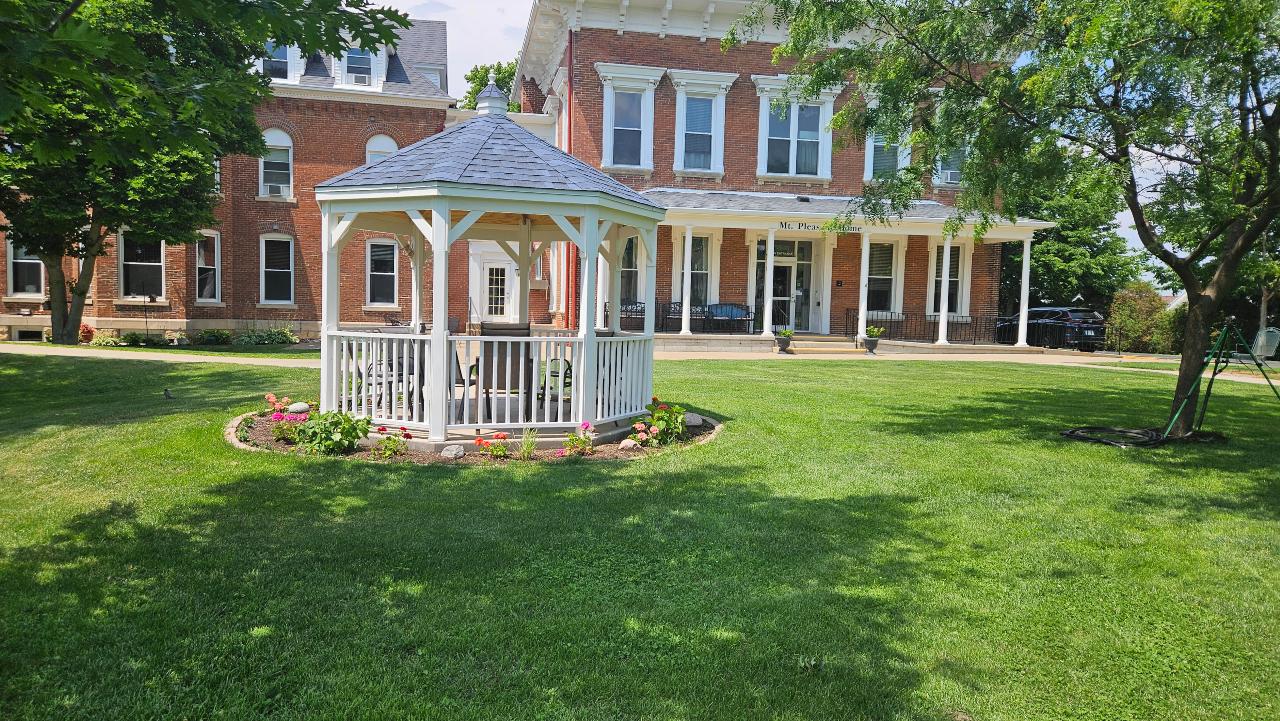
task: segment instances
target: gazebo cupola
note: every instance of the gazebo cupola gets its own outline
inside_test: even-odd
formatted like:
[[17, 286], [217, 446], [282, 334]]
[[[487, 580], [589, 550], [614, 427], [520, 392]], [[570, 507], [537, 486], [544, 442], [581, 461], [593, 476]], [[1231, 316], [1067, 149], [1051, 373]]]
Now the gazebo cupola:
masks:
[[[529, 427], [568, 430], [585, 422], [604, 427], [641, 413], [651, 396], [657, 227], [665, 209], [603, 173], [534, 136], [506, 115], [507, 97], [492, 84], [477, 96], [479, 115], [386, 157], [316, 185], [322, 220], [323, 264], [322, 323], [322, 407], [427, 431], [430, 440]], [[341, 250], [358, 229], [395, 237], [412, 265], [411, 322], [406, 333], [370, 332], [340, 328]], [[450, 244], [462, 239], [495, 241], [516, 266], [518, 322], [498, 327], [472, 327], [449, 316]], [[530, 327], [528, 291], [534, 263], [553, 243], [572, 243], [579, 253], [577, 329], [539, 331]], [[597, 272], [612, 273], [610, 309], [618, 309], [623, 248], [633, 238], [646, 275], [643, 331], [624, 334], [616, 311], [607, 320], [598, 317]], [[423, 298], [423, 273], [429, 257], [432, 276], [430, 300]]]

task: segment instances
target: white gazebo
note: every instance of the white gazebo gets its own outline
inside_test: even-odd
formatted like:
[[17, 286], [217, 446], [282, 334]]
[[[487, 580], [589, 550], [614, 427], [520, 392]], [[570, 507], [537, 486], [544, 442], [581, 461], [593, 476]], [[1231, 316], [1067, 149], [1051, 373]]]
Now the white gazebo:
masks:
[[[478, 98], [478, 116], [377, 161], [316, 185], [322, 220], [323, 271], [321, 408], [370, 418], [374, 423], [412, 428], [438, 443], [479, 433], [534, 428], [552, 433], [571, 430], [586, 422], [603, 429], [642, 413], [652, 394], [656, 228], [665, 210], [633, 190], [532, 135], [505, 115], [507, 98], [492, 83]], [[340, 328], [341, 250], [359, 229], [395, 237], [412, 262], [411, 322], [404, 333], [349, 330]], [[517, 267], [518, 323], [449, 328], [450, 244], [461, 238], [494, 241]], [[532, 268], [549, 243], [572, 242], [580, 252], [578, 328], [566, 330], [530, 330], [528, 293]], [[618, 308], [623, 247], [635, 237], [647, 278], [643, 331], [624, 334], [613, 312], [606, 327], [598, 316], [597, 272], [612, 273], [610, 308]], [[431, 299], [424, 312], [423, 271], [431, 263]]]

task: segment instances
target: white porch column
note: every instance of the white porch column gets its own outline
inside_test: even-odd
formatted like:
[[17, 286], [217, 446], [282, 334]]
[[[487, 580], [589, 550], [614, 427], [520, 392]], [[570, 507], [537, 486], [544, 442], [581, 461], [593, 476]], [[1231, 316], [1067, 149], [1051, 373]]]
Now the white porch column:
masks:
[[580, 298], [580, 311], [578, 336], [581, 340], [582, 358], [580, 369], [576, 371], [574, 393], [580, 406], [581, 417], [583, 421], [594, 424], [596, 419], [597, 369], [596, 303], [598, 285], [597, 280], [600, 237], [600, 230], [596, 212], [590, 210], [581, 218], [582, 260], [582, 292]]
[[656, 324], [656, 317], [657, 313], [656, 302], [657, 247], [656, 230], [648, 231], [642, 229], [640, 238], [644, 257], [645, 268], [644, 293], [644, 334], [649, 337], [653, 336]]
[[1031, 269], [1032, 239], [1029, 237], [1024, 239], [1023, 247], [1019, 315], [1016, 347], [1028, 347], [1028, 326], [1029, 292]]
[[823, 266], [820, 272], [815, 272], [815, 278], [822, 278], [821, 308], [817, 330], [824, 334], [830, 334], [833, 310], [834, 265], [833, 260], [839, 241], [838, 235], [832, 234], [823, 234]]
[[762, 308], [763, 312], [763, 326], [762, 337], [773, 337], [774, 333], [772, 329], [773, 321], [773, 307], [772, 290], [774, 269], [775, 236], [776, 230], [771, 228], [768, 232], [766, 247], [765, 272], [761, 292], [763, 300]]
[[451, 350], [448, 338], [448, 297], [449, 275], [448, 261], [451, 225], [448, 205], [433, 208], [431, 221], [432, 231], [433, 276], [432, 319], [430, 347], [430, 371], [427, 392], [427, 415], [429, 423], [429, 438], [434, 441], [444, 441], [447, 434], [448, 414], [453, 388], [449, 381]]
[[857, 339], [862, 340], [866, 338], [868, 310], [869, 278], [869, 264], [870, 242], [869, 233], [864, 231], [861, 235], [860, 252], [859, 287], [859, 294], [857, 324]]
[[334, 240], [330, 212], [322, 206], [321, 215], [322, 269], [321, 368], [321, 412], [334, 410], [335, 391], [337, 383], [336, 360], [329, 333], [338, 329], [340, 280], [338, 264], [332, 245]]
[[519, 239], [519, 254], [520, 262], [518, 266], [519, 283], [518, 308], [518, 323], [529, 323], [529, 294], [530, 278], [534, 262], [532, 243], [532, 225], [526, 217], [522, 222], [521, 232]]
[[939, 306], [938, 335], [937, 344], [949, 344], [947, 336], [950, 307], [949, 306], [950, 275], [949, 271], [952, 248], [952, 236], [946, 233], [942, 250], [941, 267], [941, 285], [940, 290], [941, 296], [938, 300]]
[[685, 229], [682, 264], [681, 322], [681, 335], [691, 335], [691, 280], [693, 245], [693, 226], [687, 225]]
[[609, 330], [616, 336], [621, 330], [620, 326], [621, 310], [621, 274], [623, 257], [627, 241], [622, 232], [618, 232], [610, 242], [612, 261], [609, 265], [609, 306], [612, 311], [609, 315]]
[[422, 276], [425, 251], [425, 237], [420, 233], [415, 232], [411, 236], [411, 270], [412, 274], [411, 283], [411, 319], [410, 326], [414, 334], [421, 332], [422, 318]]

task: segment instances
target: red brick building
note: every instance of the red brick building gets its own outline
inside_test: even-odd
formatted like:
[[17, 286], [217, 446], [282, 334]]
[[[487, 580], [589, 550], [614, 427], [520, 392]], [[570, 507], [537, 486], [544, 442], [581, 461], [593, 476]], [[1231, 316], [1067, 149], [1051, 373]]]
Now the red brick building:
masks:
[[[557, 144], [669, 208], [665, 224], [659, 228], [657, 299], [661, 305], [659, 331], [734, 330], [768, 335], [785, 327], [800, 332], [855, 334], [867, 323], [898, 326], [899, 333], [939, 338], [939, 317], [947, 317], [953, 338], [997, 314], [1001, 241], [1024, 240], [1045, 224], [1025, 222], [994, 228], [981, 244], [963, 233], [948, 243], [940, 229], [952, 214], [963, 156], [948, 158], [937, 167], [929, 194], [895, 224], [832, 234], [822, 229], [880, 173], [894, 172], [911, 158], [910, 148], [871, 137], [841, 144], [828, 127], [834, 109], [860, 92], [852, 85], [834, 87], [816, 99], [787, 99], [785, 65], [773, 65], [771, 55], [781, 35], [768, 35], [725, 52], [718, 43], [742, 11], [740, 5], [688, 0], [633, 0], [627, 3], [538, 0], [520, 54], [519, 84], [523, 110], [555, 116]], [[624, 280], [624, 302], [644, 295], [637, 283]]]

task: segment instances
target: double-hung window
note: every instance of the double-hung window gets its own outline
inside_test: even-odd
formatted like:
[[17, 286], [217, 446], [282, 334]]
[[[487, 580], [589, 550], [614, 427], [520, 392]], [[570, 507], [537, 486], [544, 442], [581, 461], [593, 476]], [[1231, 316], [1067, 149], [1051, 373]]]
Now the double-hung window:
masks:
[[269, 77], [275, 79], [289, 79], [289, 51], [288, 46], [269, 41], [265, 45], [265, 57], [263, 61], [263, 72]]
[[667, 72], [676, 90], [673, 168], [677, 173], [685, 172], [697, 175], [722, 174], [724, 170], [723, 156], [724, 152], [725, 106], [727, 93], [739, 76], [735, 73], [671, 69]]
[[289, 236], [274, 236], [268, 235], [261, 238], [261, 275], [260, 280], [261, 302], [265, 304], [292, 304], [294, 300], [294, 259], [293, 238]]
[[595, 63], [603, 85], [602, 150], [601, 164], [607, 169], [650, 171], [653, 164], [654, 89], [666, 70], [662, 68], [605, 63]]
[[894, 312], [895, 264], [896, 246], [890, 243], [869, 243], [867, 307], [868, 312]]
[[637, 259], [637, 251], [638, 237], [629, 237], [624, 245], [620, 268], [620, 286], [621, 304], [632, 304], [637, 302], [639, 298], [639, 269]]
[[[711, 274], [710, 255], [711, 238], [704, 236], [692, 236], [692, 252], [690, 266], [690, 298], [688, 299], [692, 306], [703, 306], [709, 304], [710, 278]], [[675, 280], [677, 292], [683, 292], [683, 257], [675, 269]], [[677, 241], [683, 253], [683, 238], [678, 238]]]
[[44, 272], [42, 263], [38, 257], [16, 246], [10, 241], [8, 250], [9, 264], [9, 294], [16, 296], [27, 296], [43, 298], [44, 294]]
[[366, 86], [372, 85], [373, 71], [373, 57], [369, 50], [357, 47], [353, 47], [348, 49], [344, 57], [345, 63], [345, 80], [346, 84]]
[[220, 234], [215, 231], [203, 231], [202, 236], [195, 246], [196, 258], [196, 302], [220, 302]]
[[398, 249], [395, 241], [385, 240], [370, 240], [367, 245], [367, 304], [393, 306], [397, 304], [397, 291]]
[[135, 298], [164, 297], [164, 248], [161, 242], [139, 242], [132, 239], [129, 233], [122, 231], [120, 235], [121, 279], [121, 297]]
[[786, 77], [753, 76], [760, 98], [760, 133], [758, 141], [758, 174], [762, 176], [785, 176], [807, 178], [830, 179], [832, 143], [830, 125], [833, 105], [838, 89], [825, 92], [812, 101], [788, 103], [785, 99]]
[[937, 182], [944, 185], [958, 185], [962, 178], [962, 171], [967, 155], [967, 148], [961, 147], [952, 150], [942, 157], [939, 163]]
[[398, 148], [396, 141], [389, 136], [382, 134], [372, 136], [366, 143], [366, 164], [371, 164], [380, 160], [396, 152]]
[[[960, 307], [961, 289], [961, 264], [962, 248], [954, 245], [951, 248], [948, 274], [949, 280], [947, 297], [948, 301], [948, 315], [959, 314], [963, 311]], [[943, 277], [942, 273], [944, 250], [940, 245], [935, 251], [935, 255], [933, 267], [933, 287], [931, 312], [935, 314], [941, 314], [941, 305]]]
[[910, 163], [910, 153], [909, 146], [887, 141], [884, 137], [877, 134], [869, 134], [865, 145], [866, 158], [864, 180], [868, 181], [885, 179], [894, 177], [898, 171]]
[[259, 195], [271, 198], [292, 198], [292, 158], [293, 150], [291, 137], [282, 130], [272, 128], [264, 132], [264, 140], [268, 150], [260, 161], [260, 184]]

